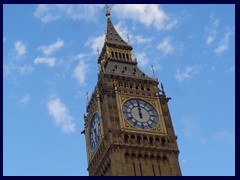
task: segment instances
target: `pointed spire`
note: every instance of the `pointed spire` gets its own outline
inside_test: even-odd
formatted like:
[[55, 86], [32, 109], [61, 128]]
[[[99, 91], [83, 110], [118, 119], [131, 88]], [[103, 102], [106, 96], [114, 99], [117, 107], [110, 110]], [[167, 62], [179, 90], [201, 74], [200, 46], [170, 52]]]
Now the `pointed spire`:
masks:
[[116, 30], [111, 21], [110, 14], [110, 9], [108, 5], [106, 3], [105, 7], [105, 11], [107, 18], [107, 30], [105, 36], [105, 42], [109, 43], [107, 44], [112, 44], [119, 45], [127, 47], [127, 49], [132, 49], [131, 45], [125, 42]]
[[105, 6], [105, 11], [107, 18], [110, 18], [110, 9], [107, 3]]

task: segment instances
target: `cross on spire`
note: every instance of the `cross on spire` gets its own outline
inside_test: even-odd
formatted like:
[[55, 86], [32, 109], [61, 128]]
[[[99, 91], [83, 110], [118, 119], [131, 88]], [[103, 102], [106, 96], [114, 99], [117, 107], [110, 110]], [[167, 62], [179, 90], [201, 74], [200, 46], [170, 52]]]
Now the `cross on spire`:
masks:
[[105, 12], [107, 17], [109, 18], [110, 16], [110, 9], [107, 3], [105, 6]]

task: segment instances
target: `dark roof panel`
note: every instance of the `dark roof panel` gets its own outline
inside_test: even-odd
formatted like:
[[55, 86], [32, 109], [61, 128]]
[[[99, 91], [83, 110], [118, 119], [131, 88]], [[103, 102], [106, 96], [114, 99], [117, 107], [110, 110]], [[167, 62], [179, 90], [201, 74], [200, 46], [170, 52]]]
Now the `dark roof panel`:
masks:
[[109, 44], [115, 44], [128, 47], [128, 48], [131, 47], [130, 45], [126, 43], [118, 33], [114, 27], [111, 21], [110, 17], [108, 17], [107, 20], [107, 26], [106, 41]]

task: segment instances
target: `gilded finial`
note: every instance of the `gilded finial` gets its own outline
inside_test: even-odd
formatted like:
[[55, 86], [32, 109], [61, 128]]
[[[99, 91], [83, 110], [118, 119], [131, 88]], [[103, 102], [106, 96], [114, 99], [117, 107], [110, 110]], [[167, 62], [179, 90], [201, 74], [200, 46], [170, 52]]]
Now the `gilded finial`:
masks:
[[105, 12], [107, 17], [109, 18], [110, 16], [110, 9], [107, 3], [105, 6]]

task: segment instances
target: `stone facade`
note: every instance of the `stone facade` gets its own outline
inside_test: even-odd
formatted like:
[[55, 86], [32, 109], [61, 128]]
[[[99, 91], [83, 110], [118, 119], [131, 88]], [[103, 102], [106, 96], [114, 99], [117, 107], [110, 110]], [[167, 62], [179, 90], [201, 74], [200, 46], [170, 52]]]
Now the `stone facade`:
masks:
[[[128, 43], [124, 42], [115, 29], [111, 22], [109, 10], [107, 13], [107, 32], [104, 46], [98, 59], [100, 67], [98, 77], [98, 82], [87, 106], [87, 113], [84, 117], [85, 127], [84, 132], [85, 132], [88, 162], [88, 170], [90, 176], [181, 176], [181, 172], [178, 159], [179, 152], [177, 144], [177, 138], [175, 134], [167, 102], [171, 99], [166, 97], [163, 86], [159, 90], [158, 86], [159, 82], [154, 78], [149, 77], [138, 68], [136, 60], [132, 57], [132, 47]], [[143, 100], [151, 104], [155, 109], [158, 115], [159, 121], [155, 128], [145, 129], [137, 128], [129, 123], [123, 115], [123, 105], [127, 100], [136, 98]], [[90, 125], [95, 112], [99, 113], [101, 130], [99, 140], [96, 149], [92, 150], [90, 144]]]

